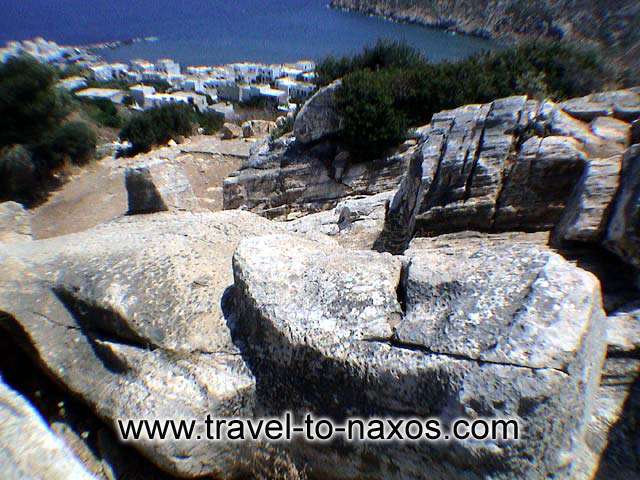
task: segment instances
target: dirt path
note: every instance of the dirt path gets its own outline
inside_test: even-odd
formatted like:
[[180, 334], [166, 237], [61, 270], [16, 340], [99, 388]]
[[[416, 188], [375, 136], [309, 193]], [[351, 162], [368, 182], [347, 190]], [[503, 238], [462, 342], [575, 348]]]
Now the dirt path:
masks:
[[223, 141], [216, 137], [206, 136], [198, 136], [190, 139], [186, 143], [171, 147], [166, 147], [129, 159], [106, 158], [84, 169], [74, 176], [58, 191], [53, 193], [47, 202], [33, 210], [32, 225], [34, 238], [41, 239], [82, 231], [125, 214], [127, 207], [127, 199], [124, 183], [124, 174], [126, 167], [153, 158], [160, 158], [183, 165], [201, 206], [213, 211], [222, 210], [222, 182], [232, 172], [238, 169], [248, 156], [252, 142], [241, 140], [233, 140]]

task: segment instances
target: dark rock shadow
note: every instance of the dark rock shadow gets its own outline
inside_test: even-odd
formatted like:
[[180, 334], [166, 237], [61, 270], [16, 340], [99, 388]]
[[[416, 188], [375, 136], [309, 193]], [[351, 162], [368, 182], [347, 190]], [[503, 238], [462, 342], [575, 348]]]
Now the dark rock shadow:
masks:
[[[131, 480], [170, 480], [176, 478], [161, 471], [131, 446], [120, 443], [110, 427], [96, 416], [87, 405], [61, 385], [35, 361], [26, 339], [13, 336], [16, 332], [12, 329], [12, 335], [0, 335], [0, 372], [5, 383], [24, 397], [38, 412], [47, 424], [55, 427], [56, 434], [62, 438], [89, 471], [101, 479], [111, 478]], [[106, 475], [105, 464], [110, 472]]]
[[602, 454], [597, 472], [593, 480], [623, 480], [640, 479], [640, 376], [636, 376], [635, 380], [629, 388], [629, 393], [619, 419], [609, 432], [607, 446]]
[[151, 344], [148, 340], [143, 338], [129, 326], [125, 320], [114, 312], [83, 301], [74, 296], [70, 292], [59, 288], [52, 291], [76, 320], [80, 329], [92, 348], [97, 358], [101, 360], [106, 368], [113, 373], [120, 374], [127, 371], [128, 367], [107, 348], [99, 343], [101, 341], [122, 344], [150, 351], [155, 349], [155, 345]]

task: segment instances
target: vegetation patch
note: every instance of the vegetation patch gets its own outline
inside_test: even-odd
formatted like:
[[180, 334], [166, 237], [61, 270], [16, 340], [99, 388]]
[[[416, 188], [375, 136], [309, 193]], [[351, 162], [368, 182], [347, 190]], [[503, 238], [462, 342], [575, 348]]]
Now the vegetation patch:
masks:
[[372, 159], [383, 154], [385, 149], [397, 145], [408, 128], [427, 124], [434, 113], [468, 104], [489, 102], [498, 98], [525, 94], [535, 98], [552, 98], [557, 100], [585, 95], [605, 88], [612, 79], [612, 72], [607, 70], [596, 51], [561, 42], [532, 42], [491, 52], [485, 52], [458, 62], [430, 63], [414, 49], [406, 44], [382, 41], [355, 56], [339, 58], [329, 57], [319, 64], [317, 72], [319, 85], [325, 85], [338, 78], [343, 78], [343, 85], [337, 94], [337, 109], [344, 119], [342, 140], [356, 158]]
[[68, 118], [73, 106], [73, 101], [67, 93], [56, 87], [58, 76], [55, 70], [28, 57], [18, 57], [9, 60], [0, 66], [0, 200], [16, 200], [28, 204], [43, 198], [48, 190], [55, 182], [57, 173], [67, 164], [84, 164], [95, 156], [96, 136], [89, 126], [80, 122], [69, 122]]
[[197, 124], [201, 127], [206, 134], [211, 134], [219, 130], [223, 124], [223, 116], [213, 112], [199, 112], [190, 106], [184, 105], [166, 105], [141, 112], [132, 116], [124, 125], [120, 133], [120, 138], [131, 143], [130, 155], [149, 151], [153, 146], [162, 145], [173, 139], [174, 140], [191, 135]]

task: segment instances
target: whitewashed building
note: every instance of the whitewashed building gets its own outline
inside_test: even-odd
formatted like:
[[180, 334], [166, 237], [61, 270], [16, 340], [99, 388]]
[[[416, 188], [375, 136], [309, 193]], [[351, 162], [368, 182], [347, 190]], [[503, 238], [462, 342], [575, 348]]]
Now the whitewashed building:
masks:
[[86, 87], [87, 83], [86, 79], [82, 77], [78, 76], [74, 76], [62, 80], [58, 82], [58, 86], [64, 89], [64, 90], [71, 91]]
[[81, 98], [96, 99], [106, 99], [118, 104], [122, 103], [126, 92], [117, 89], [101, 88], [89, 88], [75, 92], [76, 96]]
[[156, 62], [156, 69], [161, 72], [163, 72], [169, 76], [177, 76], [181, 74], [180, 65], [172, 59], [164, 58], [166, 59], [161, 59]]

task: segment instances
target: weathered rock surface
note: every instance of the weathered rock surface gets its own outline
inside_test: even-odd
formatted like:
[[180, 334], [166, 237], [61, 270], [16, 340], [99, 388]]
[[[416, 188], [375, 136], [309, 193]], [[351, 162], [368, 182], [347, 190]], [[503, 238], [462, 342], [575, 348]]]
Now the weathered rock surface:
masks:
[[275, 130], [276, 126], [274, 122], [263, 120], [250, 120], [242, 124], [242, 134], [244, 138], [263, 137], [270, 134]]
[[334, 103], [335, 93], [340, 87], [342, 83], [340, 79], [321, 89], [312, 96], [304, 105], [296, 117], [294, 125], [294, 134], [298, 141], [305, 144], [317, 141], [325, 137], [336, 134], [342, 128], [342, 121], [335, 109]]
[[235, 124], [229, 123], [224, 123], [224, 124], [221, 130], [222, 135], [222, 139], [226, 140], [238, 138], [243, 136], [243, 131], [241, 127]]
[[139, 166], [127, 168], [125, 172], [125, 183], [128, 200], [128, 215], [153, 213], [171, 210], [193, 211], [198, 209], [198, 201], [185, 172], [180, 165], [160, 160], [147, 162]]
[[4, 202], [0, 204], [0, 243], [14, 243], [24, 241], [32, 240], [31, 219], [31, 214], [20, 204], [16, 202]]
[[630, 124], [640, 116], [640, 97], [633, 89], [602, 93], [558, 104], [549, 101], [539, 102], [520, 97], [501, 99], [485, 105], [470, 105], [436, 114], [421, 134], [421, 152], [407, 172], [389, 209], [384, 233], [379, 243], [382, 249], [397, 253], [405, 249], [413, 235], [433, 235], [464, 230], [498, 231], [519, 230], [529, 231], [550, 230], [560, 223], [556, 237], [560, 241], [600, 242], [605, 235], [611, 203], [619, 184], [621, 158], [629, 147], [632, 137]]
[[[186, 419], [213, 416], [253, 416], [255, 397], [255, 382], [231, 337], [231, 319], [225, 309], [228, 288], [232, 285], [231, 255], [239, 239], [283, 230], [265, 220], [247, 212], [220, 212], [215, 214], [162, 214], [128, 217], [78, 234], [3, 247], [0, 251], [0, 325], [22, 342], [46, 371], [84, 401], [111, 426], [117, 418]], [[214, 475], [220, 478], [231, 478], [237, 470], [243, 445], [192, 441], [142, 442], [132, 444], [165, 471], [182, 476]]]
[[581, 178], [574, 191], [556, 228], [556, 235], [559, 241], [579, 241], [597, 244], [601, 242], [606, 232], [608, 221], [608, 214], [619, 185], [622, 160], [621, 155], [607, 159], [593, 159], [586, 165]]
[[387, 202], [394, 196], [394, 190], [375, 195], [358, 197], [349, 197], [343, 200], [332, 210], [311, 214], [284, 224], [289, 231], [302, 234], [315, 236], [320, 233], [333, 237], [339, 244], [347, 248], [370, 250], [374, 248], [375, 244], [383, 229]]
[[313, 472], [331, 478], [505, 478], [569, 478], [573, 466], [571, 460], [581, 445], [596, 393], [605, 347], [605, 323], [597, 280], [592, 275], [574, 267], [550, 251], [529, 246], [505, 245], [435, 251], [411, 248], [404, 264], [399, 257], [363, 251], [349, 252], [336, 246], [276, 235], [242, 241], [234, 256], [236, 301], [258, 383], [259, 398], [267, 411], [276, 415], [286, 409], [332, 416], [408, 415], [435, 416], [444, 419], [483, 416], [517, 417], [528, 436], [518, 444], [498, 442], [453, 444], [352, 446], [346, 451], [338, 449], [326, 457], [306, 451]]
[[0, 474], [4, 480], [89, 480], [94, 479], [65, 445], [49, 428], [25, 398], [7, 386], [0, 377]]
[[242, 169], [225, 179], [223, 189], [225, 209], [246, 209], [270, 218], [291, 219], [333, 208], [344, 198], [362, 195], [373, 195], [392, 190], [396, 188], [415, 149], [383, 159], [366, 163], [341, 164], [338, 177], [333, 160], [342, 153], [337, 144], [330, 142], [322, 142], [314, 146], [305, 146], [292, 137], [284, 137], [271, 143], [266, 142], [256, 145], [248, 162]]
[[638, 463], [638, 439], [640, 439], [640, 311], [638, 303], [634, 302], [623, 306], [608, 316], [607, 340], [608, 344], [608, 357], [604, 365], [601, 382], [590, 424], [587, 431], [586, 444], [591, 455], [591, 463], [587, 478], [603, 478], [620, 479], [635, 478], [640, 475], [640, 463]]
[[622, 164], [621, 183], [612, 208], [610, 220], [604, 243], [606, 247], [637, 268], [640, 268], [640, 237], [638, 231], [640, 219], [640, 145], [635, 145], [625, 154]]

